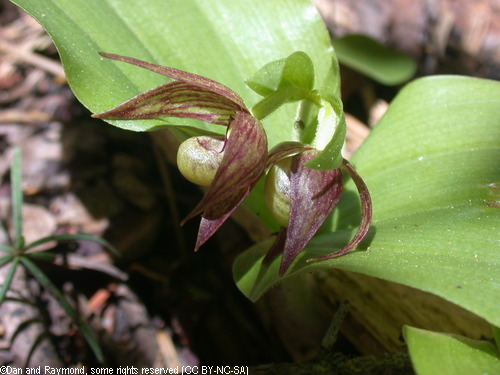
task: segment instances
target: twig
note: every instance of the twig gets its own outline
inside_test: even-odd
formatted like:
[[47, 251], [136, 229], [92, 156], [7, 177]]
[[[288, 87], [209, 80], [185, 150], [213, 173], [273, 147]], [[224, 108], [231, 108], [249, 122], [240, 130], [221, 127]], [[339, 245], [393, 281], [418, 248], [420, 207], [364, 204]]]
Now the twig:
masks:
[[50, 73], [54, 75], [58, 80], [65, 81], [65, 74], [63, 69], [60, 63], [52, 60], [48, 58], [31, 51], [23, 49], [9, 42], [4, 39], [0, 38], [0, 52], [4, 52], [12, 56], [13, 56], [19, 60], [39, 68]]

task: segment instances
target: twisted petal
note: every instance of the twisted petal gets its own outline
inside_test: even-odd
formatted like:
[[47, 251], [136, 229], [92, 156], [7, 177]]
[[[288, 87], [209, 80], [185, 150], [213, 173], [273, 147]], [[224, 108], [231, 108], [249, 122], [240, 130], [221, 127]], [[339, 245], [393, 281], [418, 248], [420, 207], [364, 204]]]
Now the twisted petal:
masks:
[[228, 198], [204, 212], [201, 219], [196, 243], [195, 247], [195, 251], [209, 239], [230, 216], [237, 207], [250, 192], [251, 188], [243, 189], [234, 193]]
[[339, 169], [320, 171], [305, 167], [306, 163], [318, 154], [319, 150], [307, 150], [293, 157], [291, 167], [290, 190], [290, 209], [289, 224], [287, 228], [283, 228], [275, 243], [264, 260], [268, 261], [277, 254], [284, 252], [279, 272], [282, 276], [296, 257], [314, 235], [329, 215], [339, 200], [342, 192], [342, 176]]
[[370, 195], [367, 187], [363, 180], [350, 163], [345, 159], [343, 159], [343, 165], [355, 183], [359, 193], [361, 201], [361, 221], [357, 233], [345, 247], [337, 252], [321, 257], [308, 259], [308, 262], [313, 261], [326, 260], [341, 256], [354, 249], [363, 239], [366, 235], [369, 229], [372, 217], [372, 204]]
[[238, 110], [248, 111], [239, 95], [225, 85], [205, 77], [168, 67], [161, 66], [136, 59], [112, 54], [99, 53], [104, 57], [138, 66], [168, 77], [175, 80], [137, 95], [127, 101], [108, 111], [93, 115], [94, 118], [117, 119], [148, 119], [162, 117], [190, 118], [210, 123], [227, 126]]
[[305, 145], [299, 142], [291, 141], [287, 141], [289, 142], [284, 142], [280, 143], [274, 147], [269, 152], [266, 164], [266, 169], [270, 168], [275, 164], [282, 159], [298, 154], [307, 150], [313, 150], [312, 146]]
[[148, 119], [162, 117], [166, 117], [189, 118], [215, 124], [227, 126], [231, 118], [240, 107], [231, 100], [219, 94], [191, 84], [179, 81], [172, 81], [137, 95], [112, 109], [92, 116], [96, 118], [117, 119]]
[[227, 98], [237, 105], [241, 110], [246, 108], [242, 99], [238, 94], [226, 86], [218, 82], [202, 76], [191, 73], [168, 67], [158, 65], [133, 58], [101, 52], [100, 55], [107, 58], [128, 63], [134, 65], [141, 67], [173, 79], [179, 81], [201, 88]]
[[211, 185], [203, 198], [188, 216], [184, 219], [183, 223], [199, 214], [203, 217], [199, 233], [197, 247], [201, 246], [227, 218], [236, 207], [248, 194], [263, 173], [266, 162], [267, 150], [267, 139], [262, 124], [245, 111], [236, 111], [236, 117], [230, 123], [226, 140], [223, 159]]

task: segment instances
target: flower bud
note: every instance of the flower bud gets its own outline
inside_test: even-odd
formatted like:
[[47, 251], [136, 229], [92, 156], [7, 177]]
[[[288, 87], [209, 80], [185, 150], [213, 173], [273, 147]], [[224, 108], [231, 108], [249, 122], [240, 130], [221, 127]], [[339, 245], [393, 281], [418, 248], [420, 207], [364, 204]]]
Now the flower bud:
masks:
[[185, 178], [194, 183], [203, 186], [209, 186], [214, 178], [223, 158], [223, 151], [225, 142], [223, 137], [218, 138], [209, 136], [199, 136], [190, 138], [185, 141], [181, 144], [177, 153], [177, 161], [178, 169]]
[[288, 157], [279, 161], [271, 167], [266, 178], [265, 185], [265, 202], [272, 216], [278, 223], [284, 227], [288, 227], [290, 211], [290, 194], [291, 190], [290, 183], [290, 169], [292, 157]]

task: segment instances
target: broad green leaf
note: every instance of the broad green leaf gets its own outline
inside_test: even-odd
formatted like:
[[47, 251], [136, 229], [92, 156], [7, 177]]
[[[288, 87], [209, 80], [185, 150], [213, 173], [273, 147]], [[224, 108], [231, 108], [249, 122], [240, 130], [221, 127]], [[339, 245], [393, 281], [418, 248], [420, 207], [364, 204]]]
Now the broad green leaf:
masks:
[[[324, 227], [322, 234], [313, 239], [292, 265], [285, 277], [322, 268], [333, 267], [362, 273], [400, 283], [438, 295], [475, 313], [495, 325], [500, 326], [500, 253], [498, 249], [498, 234], [500, 219], [498, 204], [498, 192], [500, 149], [500, 82], [453, 76], [439, 76], [417, 80], [404, 88], [390, 106], [389, 110], [351, 160], [369, 188], [373, 202], [373, 222], [369, 233], [357, 250], [337, 259], [307, 264], [306, 259], [328, 254], [345, 246], [355, 231], [354, 227], [359, 223], [359, 200], [352, 180], [346, 183], [344, 194], [329, 224]], [[257, 245], [237, 258], [233, 271], [238, 286], [251, 300], [256, 300], [269, 288], [280, 280], [278, 274], [279, 258], [264, 267], [260, 261], [269, 247], [269, 242]]]
[[405, 326], [403, 330], [403, 334], [408, 347], [412, 363], [417, 375], [453, 374], [456, 375], [492, 375], [500, 373], [500, 354], [497, 348], [490, 343], [484, 341], [474, 340], [462, 336], [451, 334], [444, 334]]
[[493, 335], [497, 348], [500, 352], [500, 328], [497, 328], [499, 327], [493, 325], [492, 327]]
[[[94, 114], [110, 109], [137, 94], [167, 82], [166, 77], [126, 63], [108, 60], [98, 55], [99, 51], [127, 56], [205, 76], [224, 84], [239, 94], [249, 109], [261, 99], [243, 82], [266, 64], [272, 61], [285, 58], [296, 51], [303, 51], [309, 55], [314, 64], [316, 85], [322, 87], [335, 69], [336, 63], [329, 35], [317, 11], [308, 0], [243, 0], [239, 1], [227, 0], [210, 1], [194, 0], [152, 0], [132, 1], [109, 0], [12, 0], [40, 22], [52, 38], [59, 52], [69, 83], [77, 98]], [[270, 147], [291, 139], [297, 103], [284, 105], [263, 121]], [[206, 124], [187, 119], [145, 120], [108, 120], [114, 125], [134, 131], [145, 131], [172, 124], [193, 126], [221, 133], [226, 128]], [[273, 229], [277, 225], [270, 217], [261, 198], [264, 183], [259, 183], [246, 200], [246, 205]]]
[[500, 349], [500, 328], [499, 328], [496, 326], [492, 326], [493, 336], [495, 340], [496, 345], [498, 349], [499, 351]]
[[[249, 108], [259, 100], [257, 95], [245, 85], [244, 81], [264, 65], [274, 60], [285, 58], [297, 50], [305, 51], [311, 58], [315, 66], [318, 82], [323, 82], [331, 67], [333, 49], [326, 29], [314, 7], [307, 0], [279, 1], [253, 0], [208, 2], [199, 0], [175, 0], [167, 2], [159, 0], [146, 0], [139, 2], [126, 2], [119, 0], [13, 0], [44, 26], [56, 44], [70, 85], [78, 99], [93, 112], [101, 112], [111, 108], [135, 95], [166, 82], [166, 77], [123, 63], [111, 61], [99, 56], [98, 52], [116, 53], [206, 76], [226, 85], [241, 95]], [[285, 108], [265, 124], [272, 145], [288, 138], [293, 122], [294, 108]], [[150, 129], [170, 123], [158, 120], [127, 121], [108, 121], [123, 128], [139, 131]], [[177, 119], [171, 123], [179, 124]]]
[[405, 54], [382, 45], [366, 35], [350, 34], [333, 41], [339, 62], [353, 69], [358, 71], [379, 82], [388, 85], [396, 85], [404, 82], [408, 80], [415, 74], [416, 68], [416, 64], [410, 57]]

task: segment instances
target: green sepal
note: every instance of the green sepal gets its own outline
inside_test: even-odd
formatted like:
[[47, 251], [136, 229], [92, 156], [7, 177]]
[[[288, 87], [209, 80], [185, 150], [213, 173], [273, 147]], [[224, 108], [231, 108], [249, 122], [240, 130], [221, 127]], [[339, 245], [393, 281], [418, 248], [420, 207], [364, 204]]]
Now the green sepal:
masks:
[[277, 91], [273, 92], [265, 97], [260, 101], [252, 108], [252, 112], [253, 116], [259, 120], [263, 119], [276, 110], [282, 105], [290, 101], [292, 97], [296, 97], [300, 94], [300, 90], [293, 86], [289, 86], [278, 89]]
[[321, 107], [318, 116], [318, 121], [314, 137], [311, 144], [318, 149], [323, 151], [321, 153], [306, 163], [307, 167], [320, 170], [326, 170], [338, 168], [342, 163], [343, 158], [341, 152], [345, 141], [346, 133], [346, 123], [342, 103], [339, 97], [331, 96], [325, 99], [321, 99]]
[[302, 89], [307, 92], [313, 90], [315, 77], [314, 66], [310, 57], [305, 52], [297, 51], [290, 55], [286, 60], [284, 65], [282, 78], [280, 83], [280, 87], [290, 85]]
[[338, 61], [336, 58], [332, 58], [332, 60], [328, 74], [320, 90], [320, 95], [328, 98], [332, 97], [341, 98], [341, 89], [340, 70]]
[[253, 107], [252, 112], [256, 118], [261, 119], [265, 117], [285, 103], [288, 102], [301, 100], [310, 96], [313, 88], [315, 79], [314, 66], [311, 59], [305, 52], [297, 51], [284, 59], [276, 60], [267, 64], [245, 82], [252, 90], [265, 97]]

